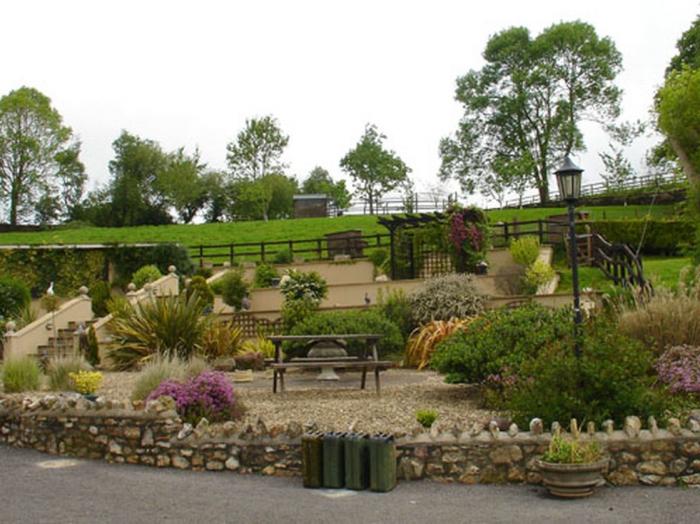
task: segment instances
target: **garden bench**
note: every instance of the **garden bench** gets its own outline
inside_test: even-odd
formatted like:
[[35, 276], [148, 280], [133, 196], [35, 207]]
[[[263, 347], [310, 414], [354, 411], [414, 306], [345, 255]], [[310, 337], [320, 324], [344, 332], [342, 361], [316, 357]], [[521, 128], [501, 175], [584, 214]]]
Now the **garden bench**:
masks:
[[[376, 393], [381, 393], [380, 378], [380, 372], [389, 368], [393, 367], [394, 363], [390, 361], [379, 361], [376, 344], [383, 335], [373, 334], [340, 334], [338, 335], [305, 335], [269, 336], [268, 338], [275, 346], [275, 355], [274, 360], [270, 367], [273, 369], [273, 393], [277, 393], [277, 384], [279, 378], [280, 391], [285, 392], [284, 377], [286, 370], [295, 368], [300, 369], [314, 369], [331, 367], [337, 369], [358, 369], [362, 372], [360, 388], [365, 389], [367, 371], [373, 371], [375, 378]], [[343, 348], [347, 340], [365, 340], [361, 356], [327, 357], [316, 357], [294, 358], [287, 362], [283, 362], [281, 347], [284, 341], [293, 341], [303, 343], [309, 348], [322, 342], [327, 342]]]

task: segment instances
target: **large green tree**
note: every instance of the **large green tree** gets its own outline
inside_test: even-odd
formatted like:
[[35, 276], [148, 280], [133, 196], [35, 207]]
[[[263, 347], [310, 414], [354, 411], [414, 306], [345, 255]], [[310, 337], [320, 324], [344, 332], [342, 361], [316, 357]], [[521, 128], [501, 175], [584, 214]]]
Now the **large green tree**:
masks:
[[317, 165], [309, 174], [302, 184], [301, 191], [304, 194], [326, 194], [332, 201], [335, 206], [338, 210], [344, 210], [349, 207], [351, 200], [351, 194], [348, 189], [344, 180], [334, 181], [327, 170]]
[[471, 70], [457, 81], [456, 99], [463, 105], [464, 113], [456, 133], [440, 141], [441, 166], [439, 175], [442, 180], [456, 178], [465, 192], [486, 191], [495, 184], [518, 187], [524, 184], [537, 188], [542, 201], [549, 201], [549, 176], [562, 156], [585, 149], [580, 126], [581, 121], [609, 122], [619, 116], [619, 101], [621, 92], [613, 82], [621, 67], [621, 56], [610, 38], [600, 38], [591, 25], [577, 21], [560, 23], [550, 26], [535, 38], [525, 27], [514, 27], [498, 33], [489, 39], [483, 54], [486, 64], [479, 70]]
[[243, 130], [237, 135], [236, 140], [227, 145], [227, 160], [229, 169], [233, 178], [239, 180], [256, 180], [269, 173], [283, 173], [286, 166], [281, 162], [281, 157], [289, 141], [289, 137], [282, 132], [276, 119], [270, 115], [259, 118], [247, 119]]
[[684, 67], [689, 67], [693, 69], [700, 69], [700, 14], [692, 24], [690, 28], [683, 33], [681, 37], [677, 42], [676, 47], [678, 52], [671, 60], [666, 72], [668, 76], [674, 71], [678, 72], [684, 69]]
[[124, 131], [113, 143], [115, 158], [109, 162], [109, 169], [113, 177], [110, 185], [111, 203], [111, 218], [113, 226], [128, 226], [148, 224], [155, 225], [171, 222], [167, 209], [167, 199], [157, 186], [158, 178], [168, 165], [168, 156], [155, 141], [144, 139]]
[[682, 71], [671, 73], [657, 95], [656, 107], [658, 114], [658, 126], [666, 136], [689, 180], [700, 183], [700, 69], [692, 69], [686, 66]]
[[53, 221], [70, 212], [69, 206], [73, 206], [81, 199], [86, 179], [84, 167], [79, 158], [80, 144], [73, 136], [71, 129], [63, 124], [62, 117], [52, 105], [50, 99], [34, 88], [22, 87], [7, 94], [0, 99], [0, 205], [6, 209], [9, 223], [15, 225], [22, 219], [35, 216], [41, 221], [48, 222]]
[[410, 169], [397, 154], [384, 148], [383, 143], [386, 136], [380, 133], [374, 125], [368, 124], [363, 135], [357, 145], [346, 154], [340, 162], [341, 167], [353, 180], [358, 195], [367, 201], [370, 214], [375, 214], [376, 204], [383, 194], [394, 189], [406, 181]]
[[700, 69], [700, 16], [698, 16], [689, 29], [684, 32], [676, 44], [677, 52], [671, 60], [666, 70], [666, 78], [664, 86], [655, 94], [655, 109], [657, 113], [657, 128], [665, 135], [665, 139], [651, 150], [648, 161], [652, 167], [663, 168], [674, 165], [679, 166], [688, 177], [695, 179], [698, 173], [698, 166], [694, 164], [691, 158], [692, 154], [688, 148], [692, 145], [694, 125], [692, 115], [697, 109], [693, 107], [692, 100], [686, 100], [692, 105], [684, 107], [686, 97], [693, 98], [693, 93], [686, 92], [682, 85], [689, 86], [693, 85], [692, 72]]
[[164, 167], [157, 175], [155, 183], [159, 192], [163, 195], [168, 206], [174, 209], [182, 222], [190, 223], [196, 215], [206, 204], [208, 197], [208, 181], [204, 176], [205, 164], [201, 162], [198, 149], [191, 155], [187, 155], [182, 147], [177, 150], [169, 155]]
[[266, 221], [272, 219], [287, 218], [291, 216], [293, 208], [293, 196], [298, 190], [298, 184], [295, 179], [281, 174], [269, 173], [256, 180], [240, 180], [232, 183], [230, 191], [231, 199], [227, 215], [234, 219], [255, 220], [261, 219]]

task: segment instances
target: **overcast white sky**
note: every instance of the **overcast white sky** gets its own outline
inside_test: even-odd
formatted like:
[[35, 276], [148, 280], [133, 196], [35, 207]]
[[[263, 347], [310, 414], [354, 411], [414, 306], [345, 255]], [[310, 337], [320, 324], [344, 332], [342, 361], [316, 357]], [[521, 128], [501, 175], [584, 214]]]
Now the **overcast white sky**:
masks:
[[[292, 173], [303, 179], [316, 164], [328, 168], [334, 177], [340, 177], [339, 159], [357, 142], [367, 122], [375, 123], [388, 137], [387, 144], [406, 161], [420, 190], [436, 183], [438, 139], [454, 130], [462, 112], [454, 98], [455, 78], [483, 65], [481, 54], [489, 36], [508, 27], [521, 24], [536, 34], [553, 23], [578, 19], [593, 24], [600, 36], [611, 36], [624, 58], [624, 70], [617, 82], [624, 90], [623, 106], [625, 119], [647, 118], [651, 100], [679, 38], [700, 11], [697, 0], [617, 2], [609, 0], [553, 1], [494, 0], [487, 2], [449, 1], [283, 1], [261, 0], [244, 2], [123, 0], [119, 2], [13, 0], [2, 7], [0, 95], [26, 84], [45, 93], [83, 142], [82, 155], [92, 184], [107, 180], [112, 142], [122, 129], [159, 142], [166, 149], [199, 147], [210, 167], [225, 168], [225, 145], [237, 135], [247, 117], [272, 113], [291, 138], [285, 157]], [[600, 165], [597, 155], [608, 139], [594, 128], [586, 127], [587, 152], [577, 158], [587, 182], [596, 180]], [[636, 146], [630, 156], [637, 167], [652, 138]]]

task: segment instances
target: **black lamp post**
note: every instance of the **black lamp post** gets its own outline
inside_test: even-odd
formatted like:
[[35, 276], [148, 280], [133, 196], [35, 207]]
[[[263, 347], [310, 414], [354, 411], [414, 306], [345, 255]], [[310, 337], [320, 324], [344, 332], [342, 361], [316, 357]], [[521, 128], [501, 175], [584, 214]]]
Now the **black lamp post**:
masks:
[[574, 299], [574, 348], [576, 357], [579, 358], [581, 350], [580, 345], [580, 328], [582, 321], [582, 315], [580, 305], [580, 297], [577, 254], [578, 249], [575, 228], [575, 208], [576, 202], [580, 196], [583, 169], [575, 165], [567, 155], [562, 166], [555, 173], [559, 189], [560, 197], [567, 203], [568, 209], [569, 242], [571, 255], [572, 279]]

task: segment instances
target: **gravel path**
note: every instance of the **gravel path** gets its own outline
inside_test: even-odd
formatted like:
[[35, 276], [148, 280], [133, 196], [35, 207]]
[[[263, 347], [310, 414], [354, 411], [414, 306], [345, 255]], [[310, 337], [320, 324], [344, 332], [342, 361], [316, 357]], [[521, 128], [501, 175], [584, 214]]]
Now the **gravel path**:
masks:
[[[373, 379], [369, 377], [366, 391], [359, 390], [359, 373], [343, 373], [339, 382], [320, 382], [315, 379], [317, 373], [287, 373], [287, 391], [283, 394], [272, 394], [271, 372], [257, 372], [252, 383], [235, 383], [234, 390], [246, 408], [245, 418], [237, 424], [255, 424], [261, 417], [269, 428], [293, 421], [305, 424], [315, 423], [320, 430], [348, 430], [351, 426], [357, 431], [403, 433], [412, 431], [417, 425], [415, 416], [418, 409], [432, 409], [438, 412], [438, 423], [441, 428], [450, 429], [457, 425], [467, 429], [477, 422], [487, 423], [493, 416], [494, 412], [479, 409], [475, 388], [469, 386], [445, 384], [440, 376], [433, 372], [395, 369], [382, 373], [382, 392], [379, 397], [375, 394]], [[98, 394], [114, 400], [128, 400], [137, 374], [105, 372], [102, 386]]]

